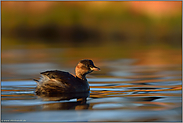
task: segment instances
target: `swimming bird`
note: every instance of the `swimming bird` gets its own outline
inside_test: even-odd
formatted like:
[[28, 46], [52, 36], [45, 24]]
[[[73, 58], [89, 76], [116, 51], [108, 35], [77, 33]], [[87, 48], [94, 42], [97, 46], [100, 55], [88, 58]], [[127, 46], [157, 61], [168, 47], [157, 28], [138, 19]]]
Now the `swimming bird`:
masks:
[[77, 75], [73, 75], [68, 72], [56, 70], [47, 71], [43, 72], [40, 73], [42, 77], [39, 80], [33, 79], [37, 82], [37, 86], [35, 91], [37, 95], [45, 94], [48, 95], [55, 95], [63, 93], [72, 93], [85, 92], [89, 92], [90, 90], [90, 88], [86, 78], [86, 75], [94, 71], [98, 71], [101, 69], [94, 65], [93, 61], [88, 59], [83, 59], [85, 60], [81, 60], [77, 65], [75, 69], [75, 74]]

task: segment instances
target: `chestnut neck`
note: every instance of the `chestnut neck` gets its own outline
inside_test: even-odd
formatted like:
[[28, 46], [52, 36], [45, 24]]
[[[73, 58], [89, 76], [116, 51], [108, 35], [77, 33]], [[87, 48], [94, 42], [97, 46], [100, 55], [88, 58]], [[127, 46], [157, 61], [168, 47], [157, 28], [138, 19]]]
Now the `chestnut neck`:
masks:
[[87, 81], [86, 76], [87, 75], [76, 74], [76, 77], [84, 81]]
[[76, 77], [84, 81], [87, 81], [86, 76], [86, 72], [83, 70], [78, 66], [76, 66], [75, 71]]

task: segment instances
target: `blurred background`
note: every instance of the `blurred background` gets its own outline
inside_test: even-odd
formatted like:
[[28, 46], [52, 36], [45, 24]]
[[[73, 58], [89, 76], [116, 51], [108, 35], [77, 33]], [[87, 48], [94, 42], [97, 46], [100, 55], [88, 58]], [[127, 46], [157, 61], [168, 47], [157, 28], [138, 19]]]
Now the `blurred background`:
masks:
[[[96, 65], [102, 67], [104, 72], [106, 67], [111, 65], [109, 61], [115, 61], [121, 59], [133, 60], [132, 65], [153, 65], [157, 66], [174, 65], [181, 65], [182, 20], [182, 1], [139, 1], [101, 2], [97, 1], [87, 2], [56, 2], [50, 1], [46, 2], [40, 1], [27, 1], [17, 2], [1, 1], [1, 17], [2, 35], [1, 39], [2, 49], [2, 80], [12, 80], [31, 79], [38, 76], [40, 72], [50, 69], [54, 69], [65, 70], [70, 72], [74, 72], [74, 67], [80, 59], [93, 59]], [[103, 75], [101, 70], [100, 76]]]

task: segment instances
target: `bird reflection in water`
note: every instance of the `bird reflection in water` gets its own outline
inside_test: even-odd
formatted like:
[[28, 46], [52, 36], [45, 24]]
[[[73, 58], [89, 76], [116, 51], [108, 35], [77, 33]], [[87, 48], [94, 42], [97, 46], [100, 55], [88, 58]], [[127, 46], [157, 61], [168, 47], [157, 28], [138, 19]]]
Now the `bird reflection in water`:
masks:
[[[90, 96], [90, 92], [86, 92], [84, 93], [65, 93], [65, 94], [63, 93], [52, 96], [44, 94], [43, 94], [38, 95], [36, 96], [44, 101], [59, 101], [55, 103], [43, 104], [42, 108], [44, 109], [42, 110], [79, 110], [88, 109], [90, 104], [86, 103], [87, 96], [88, 97]], [[69, 99], [77, 99], [77, 101], [68, 101], [66, 100], [71, 100]]]

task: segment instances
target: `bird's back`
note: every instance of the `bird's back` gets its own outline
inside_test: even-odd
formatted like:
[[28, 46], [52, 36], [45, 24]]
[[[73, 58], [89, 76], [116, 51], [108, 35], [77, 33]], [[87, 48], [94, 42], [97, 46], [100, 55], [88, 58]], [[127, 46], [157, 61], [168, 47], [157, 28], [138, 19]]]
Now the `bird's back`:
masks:
[[47, 71], [39, 73], [41, 74], [43, 78], [41, 80], [38, 84], [37, 88], [36, 89], [36, 93], [38, 94], [42, 93], [49, 94], [68, 93], [79, 92], [87, 91], [87, 87], [88, 88], [85, 82], [67, 72], [57, 70], [53, 70], [51, 71]]
[[39, 73], [43, 76], [45, 76], [49, 78], [47, 79], [53, 80], [54, 80], [54, 79], [58, 81], [66, 84], [69, 83], [73, 83], [75, 81], [75, 77], [69, 73], [67, 72], [57, 70], [53, 70], [51, 71], [47, 71]]

